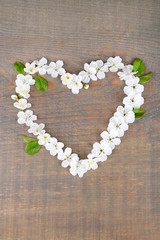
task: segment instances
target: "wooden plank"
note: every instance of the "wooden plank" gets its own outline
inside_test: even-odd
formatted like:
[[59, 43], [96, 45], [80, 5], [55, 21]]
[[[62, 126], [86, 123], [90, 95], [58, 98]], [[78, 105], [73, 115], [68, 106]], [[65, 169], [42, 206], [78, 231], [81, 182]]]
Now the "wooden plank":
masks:
[[[1, 126], [0, 131], [1, 138], [0, 149], [0, 240], [106, 240], [158, 240], [160, 235], [160, 170], [159, 157], [160, 133], [159, 126], [160, 94], [159, 75], [160, 5], [159, 0], [112, 1], [54, 0], [27, 0], [1, 0], [1, 23], [0, 46], [1, 50], [0, 87], [0, 122]], [[117, 147], [112, 156], [95, 171], [88, 172], [83, 179], [71, 176], [66, 169], [60, 168], [60, 162], [43, 149], [34, 156], [29, 156], [24, 153], [25, 145], [21, 138], [21, 134], [27, 134], [27, 128], [16, 123], [17, 110], [13, 108], [10, 95], [14, 93], [14, 82], [16, 75], [13, 66], [14, 61], [26, 62], [45, 56], [49, 61], [63, 59], [66, 68], [75, 73], [82, 69], [84, 62], [99, 59], [105, 60], [110, 56], [120, 55], [126, 63], [130, 63], [137, 57], [143, 59], [148, 72], [153, 71], [152, 80], [146, 84], [144, 93], [146, 114], [142, 120], [136, 121], [125, 135], [121, 145]], [[78, 96], [74, 96], [68, 89], [61, 85], [60, 80], [47, 77], [50, 89], [45, 93], [39, 93], [34, 89], [32, 93], [31, 102], [40, 122], [45, 122], [47, 131], [69, 146], [83, 158], [88, 154], [94, 142], [100, 139], [99, 135], [106, 127], [109, 119], [124, 97], [122, 92], [123, 84], [114, 74], [108, 74], [106, 80], [92, 83], [89, 91], [81, 91]]]

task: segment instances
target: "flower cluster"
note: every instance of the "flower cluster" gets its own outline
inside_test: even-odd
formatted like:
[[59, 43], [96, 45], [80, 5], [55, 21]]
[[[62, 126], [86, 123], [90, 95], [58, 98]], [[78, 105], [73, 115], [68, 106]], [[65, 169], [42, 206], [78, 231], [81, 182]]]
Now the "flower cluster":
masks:
[[[57, 78], [59, 74], [61, 77], [62, 84], [66, 85], [71, 90], [73, 94], [78, 94], [80, 89], [84, 88], [87, 89], [89, 88], [89, 84], [90, 80], [96, 81], [99, 79], [104, 79], [105, 77], [105, 73], [107, 73], [109, 69], [111, 72], [115, 72], [119, 70], [117, 69], [122, 69], [124, 66], [120, 57], [116, 56], [115, 58], [110, 57], [105, 64], [102, 60], [92, 61], [90, 64], [86, 63], [84, 65], [84, 70], [80, 72], [79, 73], [78, 75], [69, 73], [67, 73], [63, 67], [63, 61], [59, 60], [56, 62], [50, 62], [49, 66], [48, 64], [47, 66], [47, 59], [43, 57], [39, 60], [40, 61], [36, 60], [31, 63], [26, 63], [25, 66], [24, 71], [29, 74], [33, 74], [38, 73], [42, 75], [45, 75], [46, 73], [50, 75], [54, 78]], [[23, 91], [23, 88], [18, 91]], [[26, 95], [24, 95], [28, 97], [30, 96]]]
[[14, 104], [15, 107], [21, 109], [21, 110], [25, 110], [26, 108], [30, 108], [31, 106], [31, 104], [26, 102], [28, 101], [27, 100], [30, 96], [30, 86], [35, 84], [35, 80], [33, 79], [31, 75], [27, 74], [28, 75], [18, 74], [17, 77], [16, 81], [15, 79], [16, 86], [15, 90], [18, 95], [13, 95], [11, 96], [13, 100], [18, 100]]
[[[27, 75], [18, 74], [16, 81], [16, 91], [17, 95], [11, 95], [12, 99], [15, 100], [14, 106], [20, 110], [17, 115], [19, 124], [25, 124], [29, 127], [28, 132], [33, 134], [37, 137], [39, 145], [43, 145], [50, 153], [52, 156], [56, 156], [61, 162], [62, 168], [70, 167], [70, 172], [73, 176], [77, 175], [81, 177], [89, 170], [93, 169], [94, 170], [98, 168], [98, 163], [101, 162], [106, 161], [109, 155], [111, 155], [116, 145], [121, 143], [121, 138], [128, 129], [129, 128], [129, 124], [135, 122], [135, 115], [133, 110], [140, 107], [144, 102], [142, 95], [144, 88], [139, 82], [139, 78], [135, 76], [136, 72], [133, 72], [133, 66], [131, 65], [124, 66], [121, 58], [117, 56], [116, 58], [110, 57], [105, 64], [101, 60], [93, 61], [90, 64], [84, 63], [84, 71], [81, 71], [78, 75], [67, 73], [63, 67], [63, 61], [51, 62], [48, 67], [46, 58], [42, 58], [41, 60], [26, 64], [24, 69]], [[33, 111], [24, 109], [30, 108], [31, 104], [26, 101], [30, 96], [30, 86], [35, 84], [35, 81], [30, 74], [38, 72], [42, 75], [48, 73], [54, 78], [60, 75], [62, 83], [68, 87], [75, 94], [79, 93], [79, 90], [83, 88], [83, 83], [88, 84], [90, 80], [96, 81], [98, 79], [103, 79], [109, 70], [112, 72], [116, 72], [122, 70], [117, 73], [121, 80], [124, 80], [126, 85], [124, 88], [124, 92], [127, 96], [123, 100], [124, 106], [118, 106], [116, 111], [109, 121], [107, 129], [101, 133], [101, 141], [94, 143], [91, 152], [86, 159], [79, 159], [78, 155], [72, 152], [72, 149], [68, 147], [63, 151], [64, 144], [58, 141], [55, 137], [51, 137], [51, 135], [44, 130], [45, 126], [42, 122], [40, 124], [33, 122], [37, 120], [37, 116], [33, 114]]]

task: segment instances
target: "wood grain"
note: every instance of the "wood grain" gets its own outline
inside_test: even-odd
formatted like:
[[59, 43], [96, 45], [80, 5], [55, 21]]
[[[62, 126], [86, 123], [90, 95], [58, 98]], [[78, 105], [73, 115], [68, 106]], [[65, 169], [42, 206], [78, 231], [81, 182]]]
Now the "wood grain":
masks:
[[[156, 240], [160, 239], [160, 156], [159, 152], [160, 140], [159, 118], [160, 114], [160, 80], [159, 67], [160, 57], [159, 53], [160, 37], [160, 4], [158, 0], [111, 1], [101, 0], [97, 1], [73, 0], [31, 0], [1, 0], [0, 33], [1, 64], [0, 71], [0, 133], [1, 137], [0, 146], [0, 240]], [[146, 114], [142, 120], [136, 121], [125, 135], [120, 146], [116, 148], [112, 156], [95, 171], [88, 172], [83, 179], [71, 176], [66, 169], [60, 168], [60, 162], [44, 149], [34, 156], [25, 155], [24, 149], [25, 145], [21, 138], [21, 134], [27, 134], [27, 128], [16, 123], [17, 110], [13, 106], [9, 96], [14, 93], [14, 82], [16, 74], [12, 64], [16, 61], [28, 62], [44, 56], [51, 60], [63, 59], [66, 68], [75, 73], [82, 69], [84, 62], [99, 59], [105, 60], [110, 56], [120, 55], [126, 63], [130, 63], [137, 57], [143, 59], [148, 72], [153, 71], [152, 80], [146, 84], [144, 93]], [[69, 146], [83, 158], [88, 154], [94, 142], [100, 139], [99, 135], [106, 127], [109, 119], [124, 97], [122, 91], [123, 85], [114, 74], [109, 74], [105, 80], [93, 83], [88, 91], [82, 90], [79, 95], [75, 96], [56, 79], [47, 78], [49, 85], [49, 90], [42, 94], [33, 89], [31, 100], [33, 104], [33, 109], [38, 116], [40, 122], [45, 122], [47, 131]]]

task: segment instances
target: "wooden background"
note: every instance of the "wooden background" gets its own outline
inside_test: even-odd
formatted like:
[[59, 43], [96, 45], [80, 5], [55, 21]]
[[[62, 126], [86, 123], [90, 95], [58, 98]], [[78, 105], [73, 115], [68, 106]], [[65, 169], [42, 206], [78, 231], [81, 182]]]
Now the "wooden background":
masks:
[[[0, 21], [1, 25], [0, 44], [1, 53], [0, 68], [0, 134], [1, 138], [0, 147], [0, 240], [160, 240], [160, 156], [159, 152], [160, 140], [159, 118], [160, 114], [160, 76], [159, 71], [160, 57], [159, 53], [160, 35], [160, 0], [124, 0], [118, 1], [94, 0], [90, 1], [78, 0], [2, 0]], [[105, 60], [110, 56], [120, 55], [126, 63], [130, 63], [137, 57], [141, 58], [144, 62], [148, 72], [153, 71], [153, 76], [150, 82], [145, 84], [145, 101], [144, 108], [147, 112], [143, 119], [139, 120], [132, 124], [122, 140], [122, 144], [116, 148], [112, 156], [95, 171], [88, 172], [83, 179], [71, 176], [66, 169], [61, 168], [59, 161], [50, 155], [43, 147], [37, 155], [31, 156], [24, 153], [25, 144], [22, 140], [21, 134], [27, 134], [27, 128], [16, 123], [17, 111], [14, 107], [10, 95], [14, 93], [16, 73], [13, 66], [14, 61], [25, 62], [35, 60], [44, 56], [53, 61], [60, 59], [64, 60], [66, 68], [76, 73], [82, 69], [84, 62], [99, 59]], [[122, 92], [123, 84], [114, 74], [109, 74], [105, 80], [92, 83], [88, 91], [82, 90], [79, 95], [74, 95], [65, 87], [61, 84], [60, 79], [53, 79], [47, 77], [49, 88], [47, 92], [42, 94], [33, 89], [31, 102], [40, 122], [46, 123], [46, 130], [69, 146], [83, 158], [88, 154], [94, 142], [100, 139], [99, 135], [106, 127], [117, 106], [121, 103], [124, 96]]]

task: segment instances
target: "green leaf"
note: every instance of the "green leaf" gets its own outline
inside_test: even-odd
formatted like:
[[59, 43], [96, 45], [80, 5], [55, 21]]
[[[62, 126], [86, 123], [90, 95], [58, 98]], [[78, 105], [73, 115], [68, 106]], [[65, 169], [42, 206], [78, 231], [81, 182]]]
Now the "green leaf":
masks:
[[151, 73], [149, 73], [145, 75], [140, 77], [140, 79], [139, 83], [143, 83], [148, 82], [152, 75], [152, 71]]
[[19, 62], [15, 62], [14, 65], [15, 70], [20, 74], [26, 75], [25, 74], [24, 67], [25, 69], [25, 67], [23, 63]]
[[145, 113], [145, 110], [141, 108], [137, 108], [139, 109], [134, 109], [133, 111], [135, 114], [135, 118], [136, 120], [141, 118]]
[[47, 89], [47, 81], [43, 78], [39, 76], [38, 75], [35, 79], [35, 85], [37, 89], [38, 90], [42, 92], [46, 91]]
[[133, 71], [138, 73], [134, 74], [136, 75], [140, 75], [144, 73], [145, 69], [145, 67], [141, 59], [136, 59], [133, 64]]
[[31, 138], [27, 136], [23, 135], [22, 136], [22, 137], [24, 141], [24, 142], [29, 143], [33, 141], [37, 141], [37, 139]]
[[30, 155], [34, 155], [35, 154], [39, 151], [41, 147], [38, 143], [38, 140], [34, 140], [36, 141], [33, 141], [27, 144], [25, 148], [25, 152]]

